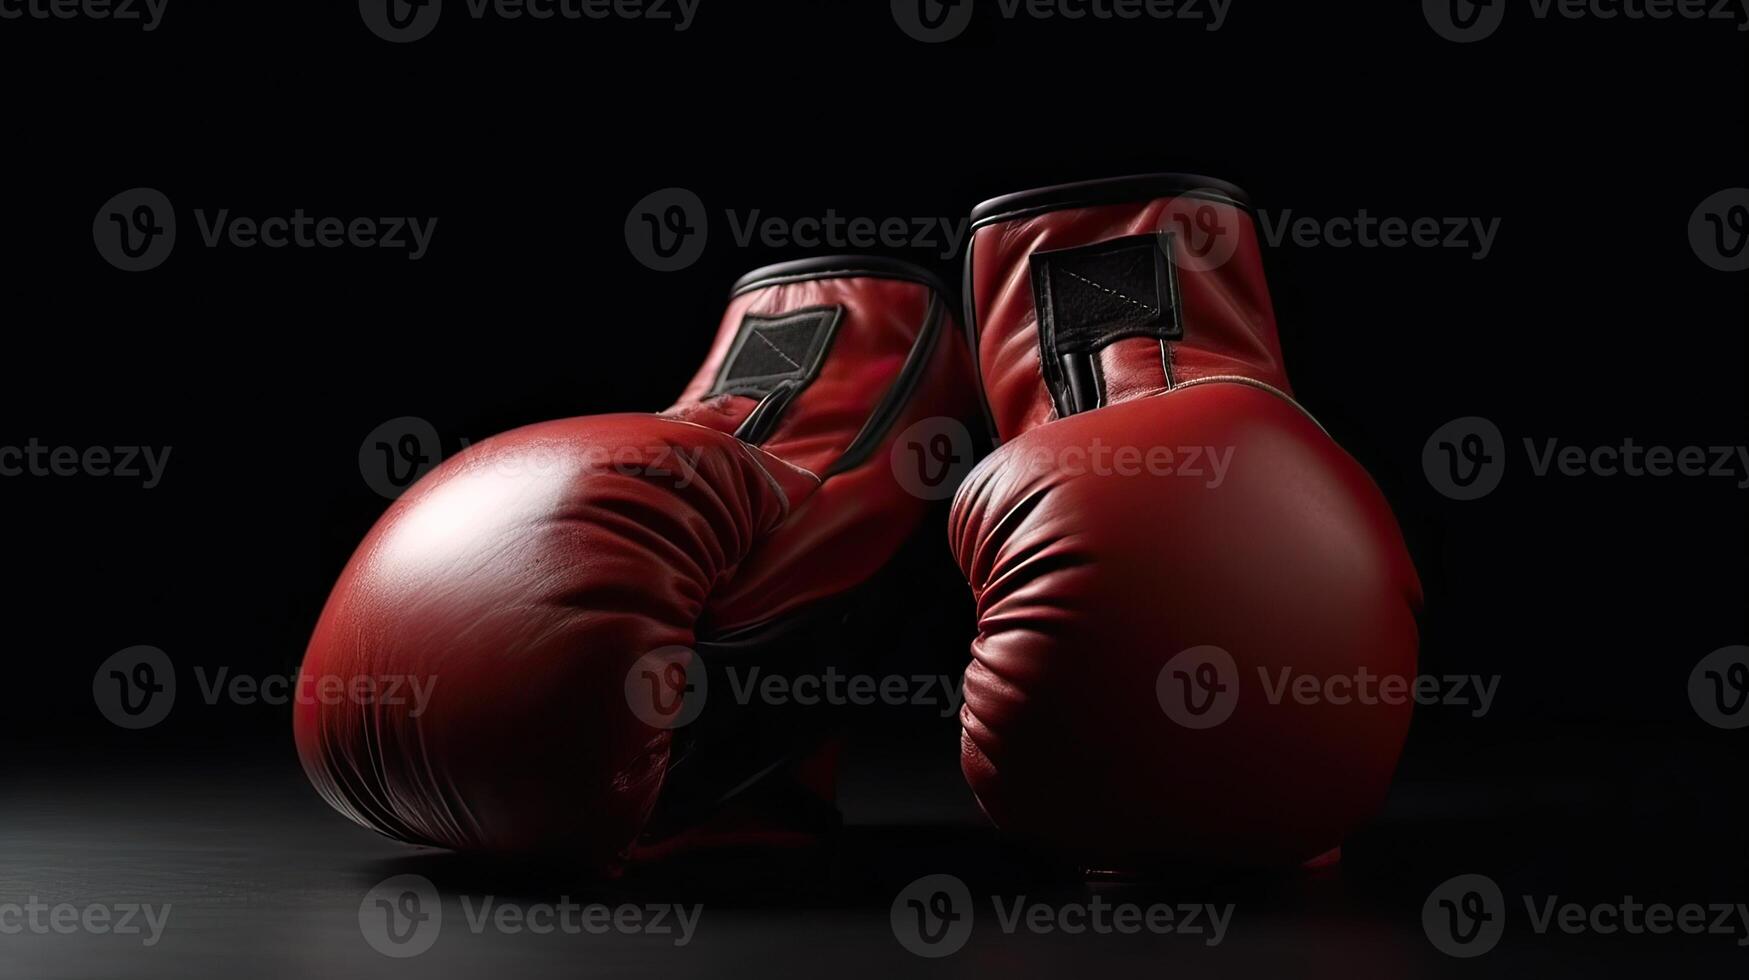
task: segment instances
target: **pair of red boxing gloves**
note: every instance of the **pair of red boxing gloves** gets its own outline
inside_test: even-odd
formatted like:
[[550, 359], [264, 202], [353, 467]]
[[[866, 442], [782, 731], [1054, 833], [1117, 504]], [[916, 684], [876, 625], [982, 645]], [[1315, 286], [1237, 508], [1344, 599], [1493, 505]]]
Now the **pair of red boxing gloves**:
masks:
[[949, 541], [974, 594], [979, 628], [963, 683], [961, 766], [987, 816], [1003, 830], [1097, 868], [1142, 869], [1181, 862], [1263, 866], [1306, 862], [1337, 847], [1383, 800], [1410, 722], [1406, 699], [1337, 697], [1331, 681], [1414, 673], [1420, 587], [1390, 509], [1368, 476], [1291, 397], [1262, 270], [1256, 222], [1242, 191], [1209, 178], [1155, 175], [1050, 188], [996, 199], [973, 211], [963, 337], [944, 287], [925, 271], [890, 259], [829, 257], [764, 268], [737, 283], [710, 356], [675, 405], [662, 413], [575, 418], [522, 428], [476, 445], [424, 478], [388, 510], [347, 566], [319, 620], [302, 668], [307, 681], [404, 678], [423, 698], [304, 699], [295, 708], [295, 742], [320, 794], [357, 823], [403, 841], [463, 850], [556, 855], [608, 868], [731, 825], [738, 803], [771, 786], [830, 805], [829, 732], [757, 704], [700, 694], [709, 665], [731, 662], [799, 673], [833, 664], [836, 617], [925, 522], [930, 505], [904, 477], [904, 432], [933, 431], [929, 419], [985, 419], [997, 446], [963, 481], [952, 503]]

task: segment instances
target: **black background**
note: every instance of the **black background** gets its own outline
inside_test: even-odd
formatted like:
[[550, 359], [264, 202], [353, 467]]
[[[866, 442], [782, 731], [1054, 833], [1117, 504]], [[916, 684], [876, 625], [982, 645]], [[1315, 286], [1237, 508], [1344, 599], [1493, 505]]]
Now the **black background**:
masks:
[[[398, 415], [429, 419], [450, 451], [512, 426], [558, 416], [665, 407], [705, 353], [730, 282], [753, 266], [805, 253], [735, 245], [722, 213], [960, 218], [980, 199], [1043, 184], [1157, 170], [1202, 172], [1241, 184], [1266, 213], [1500, 218], [1494, 252], [1481, 262], [1462, 250], [1271, 247], [1265, 255], [1289, 369], [1300, 399], [1374, 475], [1395, 507], [1428, 590], [1422, 671], [1500, 676], [1500, 697], [1487, 718], [1435, 707], [1418, 714], [1403, 783], [1441, 789], [1393, 805], [1433, 822], [1530, 806], [1555, 783], [1582, 787], [1543, 815], [1534, 844], [1497, 825], [1478, 838], [1430, 833], [1425, 846], [1450, 853], [1562, 846], [1573, 864], [1624, 861], [1741, 884], [1743, 736], [1703, 725], [1686, 701], [1688, 672], [1713, 649], [1748, 642], [1745, 491], [1721, 479], [1530, 478], [1523, 439], [1578, 445], [1746, 445], [1744, 277], [1706, 267], [1689, 247], [1687, 221], [1703, 198], [1745, 182], [1743, 35], [1718, 22], [1536, 21], [1515, 11], [1493, 39], [1460, 46], [1437, 37], [1416, 5], [1236, 4], [1220, 32], [1183, 24], [1017, 24], [983, 15], [961, 40], [929, 47], [902, 36], [883, 3], [704, 4], [691, 32], [642, 23], [474, 22], [451, 11], [429, 39], [396, 47], [367, 32], [353, 4], [176, 5], [155, 33], [108, 22], [0, 21], [8, 205], [0, 230], [8, 308], [0, 444], [173, 446], [162, 486], [117, 479], [0, 479], [10, 675], [6, 764], [100, 782], [112, 769], [180, 763], [223, 780], [240, 757], [293, 768], [287, 709], [194, 702], [148, 733], [118, 731], [92, 705], [91, 671], [117, 649], [149, 643], [170, 653], [190, 690], [194, 667], [290, 673], [335, 574], [386, 502], [361, 477], [357, 450], [368, 431]], [[200, 248], [193, 210], [284, 216], [297, 207], [318, 215], [439, 217], [431, 253]], [[107, 266], [92, 246], [91, 217], [110, 196], [138, 185], [161, 189], [178, 207], [180, 244], [162, 268], [130, 276]], [[1516, 459], [1500, 491], [1469, 504], [1441, 497], [1422, 474], [1423, 444], [1446, 421], [1476, 414], [1499, 424]], [[650, 272], [627, 251], [622, 226], [635, 201], [670, 185], [695, 190], [711, 213], [711, 237], [701, 261], [679, 273]], [[964, 663], [971, 605], [933, 525], [931, 587], [900, 658], [953, 673]], [[872, 723], [866, 765], [882, 766], [884, 740], [925, 742], [952, 768], [953, 726], [901, 714]], [[954, 258], [895, 250], [958, 282]]]

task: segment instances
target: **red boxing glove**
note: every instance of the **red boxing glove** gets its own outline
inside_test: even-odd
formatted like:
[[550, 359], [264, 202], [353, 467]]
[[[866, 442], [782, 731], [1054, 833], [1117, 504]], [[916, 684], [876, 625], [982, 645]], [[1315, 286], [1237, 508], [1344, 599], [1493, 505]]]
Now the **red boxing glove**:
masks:
[[647, 830], [682, 833], [761, 776], [803, 759], [826, 740], [821, 732], [760, 720], [764, 705], [735, 705], [729, 689], [698, 698], [700, 660], [764, 665], [841, 650], [820, 638], [849, 597], [870, 581], [923, 519], [929, 503], [903, 488], [888, 457], [901, 432], [920, 418], [970, 416], [969, 364], [940, 289], [926, 273], [902, 263], [872, 258], [826, 258], [764, 268], [737, 283], [712, 352], [678, 402], [664, 413], [575, 418], [521, 428], [474, 446], [428, 475], [388, 510], [347, 565], [319, 620], [304, 660], [302, 690], [400, 686], [402, 698], [300, 698], [295, 711], [295, 740], [310, 780], [332, 806], [359, 824], [404, 841], [465, 850], [556, 853], [603, 867], [618, 864]]
[[966, 297], [977, 366], [1000, 448], [969, 475], [952, 505], [950, 541], [976, 597], [979, 622], [962, 710], [962, 767], [985, 811], [1000, 827], [1098, 866], [1129, 870], [1177, 862], [1276, 866], [1309, 860], [1335, 847], [1382, 803], [1409, 726], [1421, 589], [1392, 514], [1371, 479], [1290, 396], [1250, 210], [1241, 191], [1210, 179], [1158, 175], [1053, 188], [991, 200], [974, 211]]

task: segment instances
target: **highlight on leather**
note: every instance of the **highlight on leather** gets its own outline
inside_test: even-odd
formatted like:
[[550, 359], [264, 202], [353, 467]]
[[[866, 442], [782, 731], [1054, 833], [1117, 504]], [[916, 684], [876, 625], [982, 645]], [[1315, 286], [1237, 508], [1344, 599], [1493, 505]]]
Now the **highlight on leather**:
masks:
[[[314, 631], [302, 666], [303, 683], [341, 695], [298, 705], [293, 724], [303, 766], [322, 797], [354, 822], [403, 841], [463, 850], [555, 854], [605, 868], [623, 861], [653, 822], [678, 839], [728, 803], [721, 795], [820, 755], [826, 734], [759, 722], [762, 705], [747, 705], [732, 725], [719, 720], [739, 706], [686, 690], [693, 663], [729, 650], [756, 663], [836, 647], [817, 632], [828, 610], [865, 587], [920, 524], [929, 506], [898, 481], [887, 459], [900, 432], [924, 418], [970, 416], [969, 367], [947, 301], [927, 274], [886, 260], [836, 257], [762, 270], [737, 285], [703, 366], [673, 406], [661, 412], [574, 418], [528, 426], [482, 442], [436, 468], [389, 508], [344, 569]], [[425, 693], [417, 700], [346, 697], [384, 677]], [[636, 671], [660, 650], [671, 652], [639, 705]], [[827, 783], [814, 764], [805, 779], [811, 787]]]
[[967, 275], [969, 330], [998, 448], [961, 486], [950, 516], [950, 542], [975, 596], [979, 623], [962, 706], [962, 768], [983, 809], [1001, 829], [1100, 868], [1133, 870], [1181, 862], [1273, 866], [1305, 862], [1338, 847], [1382, 805], [1411, 720], [1408, 699], [1329, 696], [1328, 691], [1377, 690], [1381, 678], [1413, 679], [1421, 589], [1391, 510], [1370, 478], [1291, 397], [1254, 229], [1242, 191], [1201, 178], [1164, 175], [1056, 188], [998, 199], [976, 211]]

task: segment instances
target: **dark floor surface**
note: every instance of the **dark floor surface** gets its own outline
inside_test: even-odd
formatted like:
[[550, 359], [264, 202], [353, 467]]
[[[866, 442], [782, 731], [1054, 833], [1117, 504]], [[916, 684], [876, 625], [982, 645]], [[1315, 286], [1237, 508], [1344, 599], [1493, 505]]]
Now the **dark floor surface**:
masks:
[[[1733, 904], [1747, 900], [1740, 786], [1713, 777], [1743, 759], [1722, 754], [1726, 742], [1622, 739], [1580, 772], [1525, 780], [1548, 745], [1514, 748], [1500, 764], [1515, 777], [1487, 786], [1404, 774], [1384, 816], [1350, 845], [1340, 868], [1262, 879], [1088, 882], [1018, 852], [983, 826], [947, 755], [881, 746], [852, 758], [841, 799], [848, 827], [827, 845], [810, 851], [721, 855], [670, 862], [604, 886], [545, 869], [509, 868], [408, 848], [353, 827], [324, 806], [283, 753], [229, 751], [171, 766], [149, 758], [112, 760], [106, 769], [31, 770], [10, 776], [0, 837], [0, 903], [170, 907], [160, 938], [10, 928], [0, 935], [0, 975], [11, 980], [118, 978], [463, 978], [789, 976], [1216, 977], [1543, 975], [1548, 976], [1743, 976], [1749, 960], [1749, 924], [1732, 914], [1729, 934], [1691, 936], [1537, 932], [1525, 902]], [[1226, 933], [1117, 935], [1005, 932], [991, 900], [1010, 906], [1018, 896], [1056, 908], [1093, 902], [1233, 907]], [[691, 939], [632, 932], [537, 935], [476, 921], [487, 898], [520, 912], [567, 899], [582, 904], [699, 906]], [[1448, 956], [1431, 942], [1421, 914], [1433, 889], [1458, 874], [1487, 874], [1502, 891], [1504, 932], [1498, 946], [1473, 960]], [[895, 928], [894, 903], [911, 881], [939, 873], [964, 881], [972, 900], [971, 936], [954, 954], [929, 960], [909, 952]], [[402, 883], [372, 892], [397, 875], [420, 875], [439, 893], [442, 915], [409, 934], [430, 947], [420, 955], [394, 959], [372, 946], [370, 922], [388, 922], [375, 900], [401, 901]], [[1597, 760], [1619, 757], [1616, 779]]]

